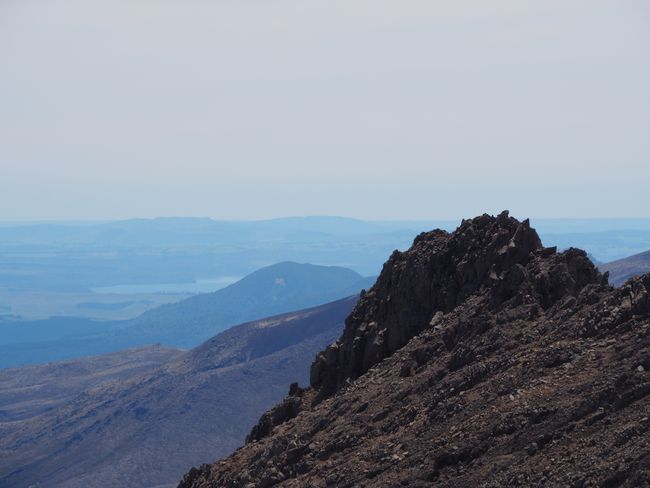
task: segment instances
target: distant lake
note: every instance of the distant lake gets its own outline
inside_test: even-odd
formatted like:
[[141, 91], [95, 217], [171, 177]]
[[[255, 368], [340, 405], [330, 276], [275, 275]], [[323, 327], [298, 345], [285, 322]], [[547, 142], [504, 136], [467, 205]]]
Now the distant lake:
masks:
[[182, 293], [189, 293], [194, 294], [215, 292], [241, 279], [241, 277], [229, 276], [222, 277], [196, 280], [195, 282], [185, 283], [169, 283], [145, 284], [135, 285], [129, 284], [92, 288], [92, 293], [103, 294], [113, 294], [128, 295], [141, 294], [164, 293], [171, 293], [175, 294]]

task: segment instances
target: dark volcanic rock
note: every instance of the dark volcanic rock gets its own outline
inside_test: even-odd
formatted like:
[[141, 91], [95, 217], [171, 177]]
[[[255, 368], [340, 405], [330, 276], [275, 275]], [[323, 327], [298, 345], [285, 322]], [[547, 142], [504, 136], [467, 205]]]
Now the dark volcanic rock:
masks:
[[311, 384], [325, 397], [401, 347], [427, 326], [436, 312], [448, 312], [482, 287], [490, 284], [498, 290], [497, 299], [504, 299], [517, 292], [521, 282], [525, 280], [525, 271], [521, 265], [528, 262], [530, 254], [542, 248], [539, 237], [526, 220], [520, 223], [504, 212], [495, 219], [487, 215], [464, 221], [454, 233], [437, 230], [419, 235], [410, 250], [403, 253], [395, 251], [385, 265], [376, 285], [363, 296], [353, 313], [347, 320], [343, 337], [319, 355], [311, 369]]
[[534, 229], [503, 214], [497, 217], [483, 216], [465, 222], [451, 235], [438, 230], [418, 236], [409, 252], [392, 254], [375, 286], [364, 295], [348, 319], [341, 339], [318, 355], [311, 372], [312, 387], [289, 396], [283, 405], [271, 411], [251, 435], [249, 444], [224, 460], [192, 470], [179, 486], [183, 488], [232, 487], [419, 487], [586, 486], [625, 487], [650, 486], [650, 274], [632, 280], [619, 289], [611, 288], [582, 251], [571, 249], [562, 253], [542, 247]]
[[255, 425], [246, 439], [247, 443], [261, 439], [269, 435], [274, 427], [291, 419], [297, 416], [301, 409], [302, 401], [303, 389], [299, 388], [298, 383], [292, 383], [288, 396], [279, 404], [267, 412], [263, 414], [258, 423]]

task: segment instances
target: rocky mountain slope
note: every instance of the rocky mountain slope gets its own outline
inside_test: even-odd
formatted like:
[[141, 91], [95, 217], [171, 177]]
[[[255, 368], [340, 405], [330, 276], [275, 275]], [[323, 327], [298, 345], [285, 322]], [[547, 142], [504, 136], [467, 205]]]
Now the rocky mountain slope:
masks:
[[[359, 298], [355, 295], [326, 305], [235, 326], [188, 352], [171, 351], [163, 364], [126, 377], [115, 373], [109, 380], [93, 382], [81, 372], [111, 375], [102, 367], [115, 365], [111, 355], [43, 366], [9, 370], [0, 377], [0, 385], [13, 384], [13, 391], [0, 393], [0, 410], [7, 414], [0, 418], [0, 485], [4, 488], [34, 486], [62, 488], [111, 488], [117, 486], [149, 488], [175, 485], [188, 466], [228, 454], [241, 443], [262, 412], [281, 399], [290, 383], [308, 380], [308, 366], [316, 353], [339, 336], [345, 319]], [[34, 408], [35, 401], [52, 406], [46, 409]], [[153, 358], [149, 352], [149, 364], [160, 358]], [[69, 382], [65, 389], [61, 380]], [[23, 381], [22, 388], [15, 381]]]
[[453, 233], [438, 231], [421, 234], [408, 251], [391, 255], [374, 287], [365, 293], [347, 320], [342, 338], [321, 352], [311, 367], [310, 388], [292, 388], [289, 396], [262, 417], [243, 447], [222, 461], [189, 470], [179, 488], [332, 487], [501, 487], [506, 486], [631, 487], [648, 486], [650, 471], [650, 274], [630, 281], [620, 288], [612, 288], [582, 251], [573, 248], [559, 254], [554, 248], [544, 248], [528, 221], [520, 222], [503, 213], [497, 217], [485, 215], [466, 221]]
[[632, 277], [641, 275], [650, 272], [650, 251], [648, 251], [608, 263], [599, 265], [599, 269], [604, 272], [608, 272], [610, 276], [610, 281], [614, 286], [619, 286]]

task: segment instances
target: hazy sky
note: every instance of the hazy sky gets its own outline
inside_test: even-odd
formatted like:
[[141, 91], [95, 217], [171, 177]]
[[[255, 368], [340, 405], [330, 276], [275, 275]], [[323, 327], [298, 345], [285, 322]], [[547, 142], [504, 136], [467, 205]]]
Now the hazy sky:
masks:
[[378, 219], [454, 218], [509, 208], [517, 216], [650, 216], [650, 2], [618, 0], [505, 1], [203, 0], [0, 0], [0, 220], [51, 219], [96, 219], [185, 215], [232, 219], [321, 214]]

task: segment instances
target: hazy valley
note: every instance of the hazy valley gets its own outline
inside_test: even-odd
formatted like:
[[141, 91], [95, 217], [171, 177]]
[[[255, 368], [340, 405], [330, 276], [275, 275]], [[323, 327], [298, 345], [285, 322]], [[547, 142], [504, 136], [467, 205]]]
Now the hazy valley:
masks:
[[307, 367], [316, 353], [340, 335], [344, 320], [356, 302], [356, 296], [323, 306], [233, 327], [188, 352], [183, 352], [152, 347], [47, 366], [0, 370], [0, 461], [0, 485], [20, 487], [47, 481], [47, 486], [68, 487], [109, 487], [121, 485], [139, 487], [174, 486], [190, 464], [208, 461], [227, 454], [242, 443], [250, 428], [264, 411], [286, 394], [289, 384], [295, 381], [307, 382]]

